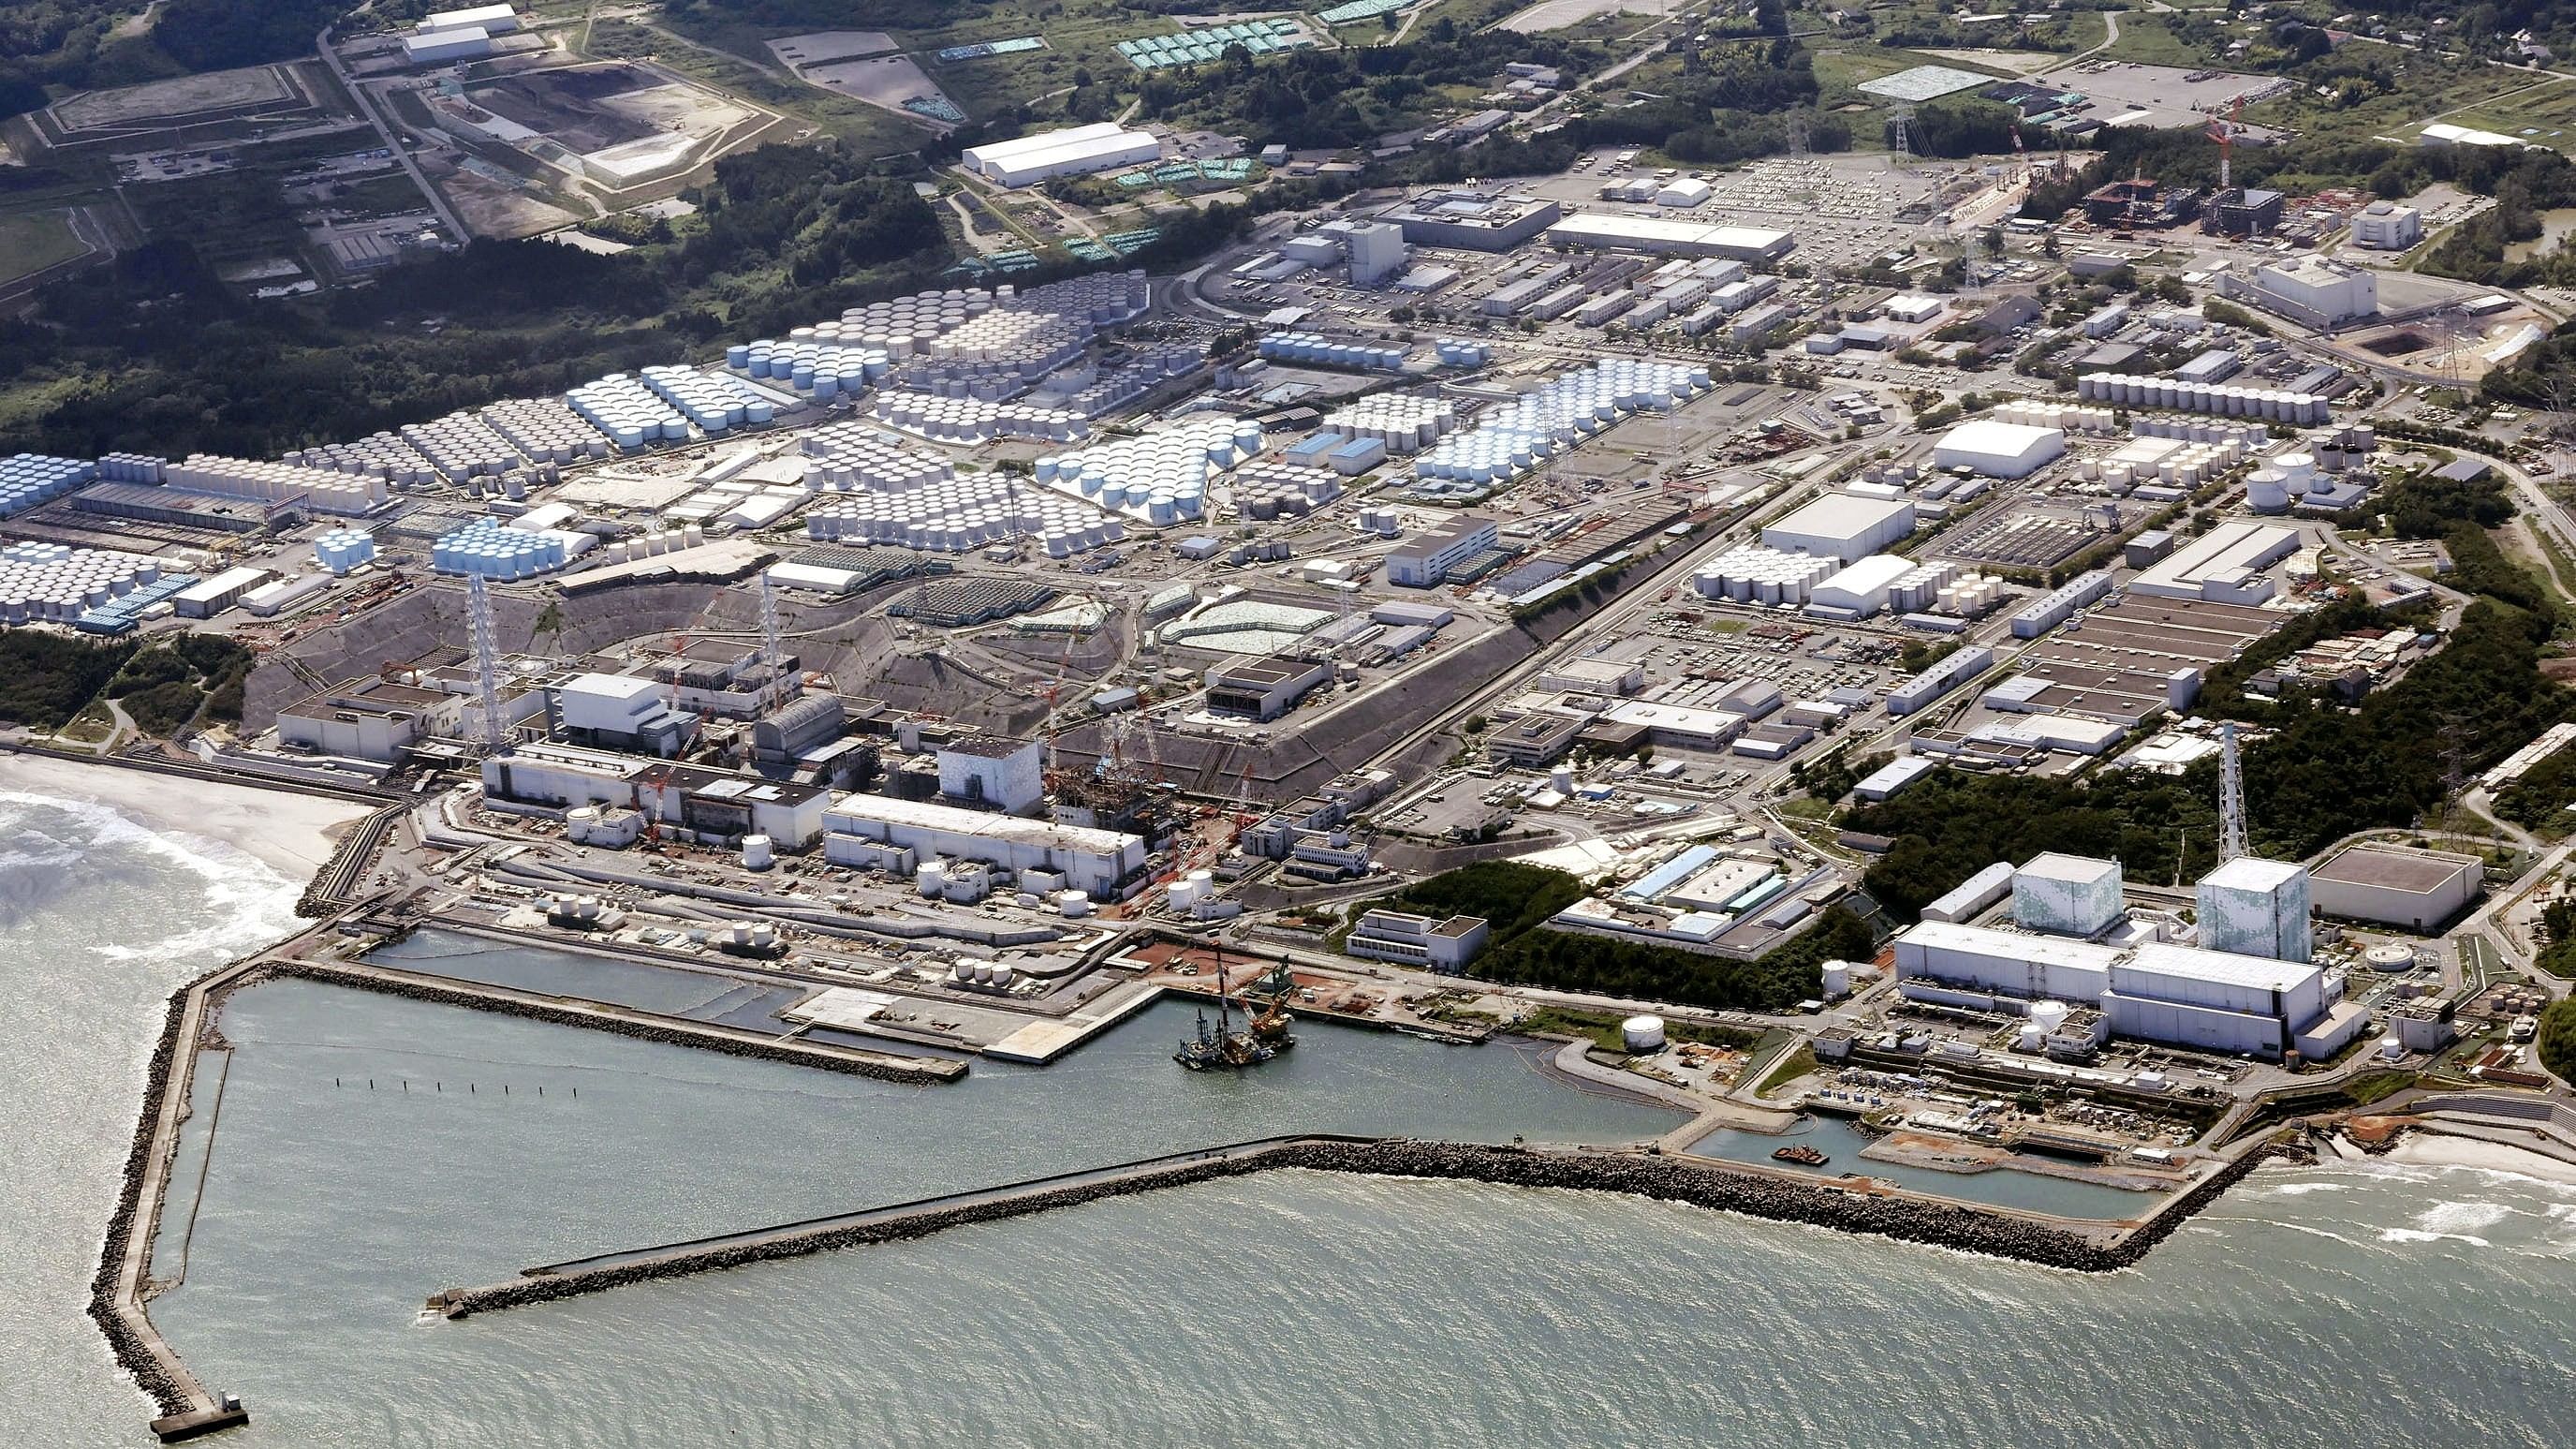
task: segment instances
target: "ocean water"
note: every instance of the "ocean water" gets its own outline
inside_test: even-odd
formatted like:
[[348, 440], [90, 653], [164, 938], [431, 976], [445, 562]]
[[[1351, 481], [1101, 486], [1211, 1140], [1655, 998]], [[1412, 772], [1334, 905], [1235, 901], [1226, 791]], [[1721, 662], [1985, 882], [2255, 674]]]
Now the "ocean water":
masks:
[[11, 1367], [14, 1391], [0, 1396], [0, 1444], [102, 1446], [134, 1441], [150, 1411], [83, 1312], [143, 1089], [144, 1065], [170, 991], [189, 978], [294, 930], [292, 907], [302, 887], [237, 849], [205, 839], [156, 833], [105, 807], [12, 791], [0, 770], [0, 1225], [0, 1360]]
[[[154, 1302], [155, 1322], [208, 1381], [244, 1394], [255, 1423], [225, 1441], [245, 1446], [1336, 1445], [1784, 1445], [1836, 1440], [1955, 1446], [2570, 1445], [2576, 1430], [2576, 1186], [2486, 1170], [2368, 1162], [2261, 1170], [2131, 1271], [2095, 1277], [1609, 1195], [1280, 1172], [449, 1323], [418, 1318], [424, 1295], [559, 1258], [1301, 1126], [1606, 1142], [1664, 1130], [1670, 1115], [1566, 1088], [1513, 1052], [1311, 1027], [1283, 1071], [1192, 1077], [1164, 1059], [1189, 1009], [1166, 1007], [1043, 1072], [978, 1067], [964, 1087], [902, 1088], [290, 981], [238, 996], [223, 1021], [232, 1052], [180, 1285]], [[5, 1343], [20, 1389], [0, 1410], [9, 1443], [133, 1444], [146, 1413], [79, 1312], [159, 997], [187, 972], [152, 951], [88, 952], [207, 927], [147, 901], [237, 891], [239, 930], [286, 928], [276, 891], [214, 856], [187, 865], [96, 821], [38, 812], [53, 845], [102, 857], [74, 889], [11, 893], [0, 970], [58, 986], [42, 1019], [7, 1034], [9, 1151], [51, 1154], [0, 1183], [10, 1220], [35, 1223], [37, 1253], [1, 1255]]]

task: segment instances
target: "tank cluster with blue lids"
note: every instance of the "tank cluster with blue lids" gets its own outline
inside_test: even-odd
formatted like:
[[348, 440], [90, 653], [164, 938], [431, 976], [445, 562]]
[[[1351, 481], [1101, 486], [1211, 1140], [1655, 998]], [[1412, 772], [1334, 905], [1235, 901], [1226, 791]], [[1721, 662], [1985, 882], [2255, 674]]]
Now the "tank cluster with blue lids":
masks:
[[341, 527], [331, 529], [315, 541], [316, 561], [334, 575], [343, 575], [375, 558], [376, 546], [372, 535], [362, 530]]
[[97, 464], [86, 461], [21, 452], [0, 462], [0, 517], [6, 517], [56, 499], [99, 477]]
[[488, 579], [512, 580], [530, 577], [562, 566], [569, 559], [568, 541], [559, 534], [514, 528], [486, 515], [435, 541], [432, 565], [437, 573], [452, 575], [478, 574]]
[[1257, 347], [1260, 356], [1274, 360], [1367, 370], [1396, 371], [1404, 366], [1408, 354], [1406, 349], [1336, 342], [1316, 333], [1291, 331], [1271, 334], [1262, 338]]

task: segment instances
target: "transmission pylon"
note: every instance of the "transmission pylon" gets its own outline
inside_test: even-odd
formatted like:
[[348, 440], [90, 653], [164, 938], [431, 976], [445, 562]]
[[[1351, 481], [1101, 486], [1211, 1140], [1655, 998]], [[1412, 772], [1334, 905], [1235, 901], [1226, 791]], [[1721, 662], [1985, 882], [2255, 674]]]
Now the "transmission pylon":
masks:
[[497, 752], [505, 743], [505, 725], [498, 701], [499, 651], [497, 631], [485, 577], [478, 573], [467, 574], [467, 606], [470, 644], [475, 658], [476, 679], [481, 717], [479, 739], [484, 746]]
[[1900, 165], [1909, 165], [1914, 158], [1913, 137], [1914, 110], [1909, 106], [1899, 106], [1894, 112], [1891, 123], [1891, 149], [1893, 159]]
[[2219, 864], [2250, 855], [2241, 773], [2241, 765], [2235, 726], [2231, 721], [2221, 724], [2220, 735], [2221, 764]]
[[1803, 111], [1791, 111], [1786, 120], [1787, 133], [1786, 137], [1789, 155], [1792, 160], [1802, 161], [1808, 158], [1810, 147], [1809, 123]]

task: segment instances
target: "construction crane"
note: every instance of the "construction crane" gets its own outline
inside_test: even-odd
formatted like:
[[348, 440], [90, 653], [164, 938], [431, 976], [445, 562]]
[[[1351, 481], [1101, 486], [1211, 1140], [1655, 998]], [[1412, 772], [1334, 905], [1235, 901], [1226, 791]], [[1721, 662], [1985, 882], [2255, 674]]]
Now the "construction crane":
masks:
[[2232, 151], [2241, 122], [2244, 99], [2240, 94], [2233, 99], [2228, 115], [2224, 118], [2213, 116], [2206, 130], [2219, 149], [2219, 192], [2222, 198], [2232, 193]]

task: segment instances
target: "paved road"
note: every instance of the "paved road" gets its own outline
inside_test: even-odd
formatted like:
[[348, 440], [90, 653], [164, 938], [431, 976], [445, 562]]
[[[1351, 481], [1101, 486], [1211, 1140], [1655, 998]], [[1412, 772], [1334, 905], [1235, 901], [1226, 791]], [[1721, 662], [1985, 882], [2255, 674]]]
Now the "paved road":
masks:
[[330, 43], [331, 28], [327, 26], [315, 36], [316, 49], [344, 89], [454, 238], [461, 243], [472, 240], [472, 234], [444, 197], [422, 172], [404, 139], [378, 111], [371, 97], [355, 83], [343, 60]]

